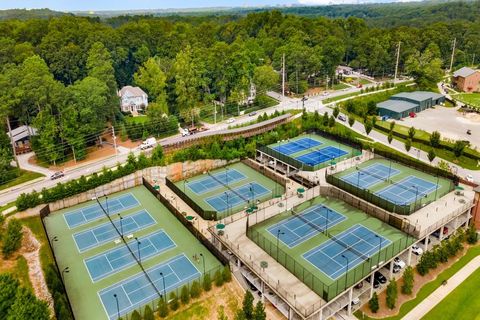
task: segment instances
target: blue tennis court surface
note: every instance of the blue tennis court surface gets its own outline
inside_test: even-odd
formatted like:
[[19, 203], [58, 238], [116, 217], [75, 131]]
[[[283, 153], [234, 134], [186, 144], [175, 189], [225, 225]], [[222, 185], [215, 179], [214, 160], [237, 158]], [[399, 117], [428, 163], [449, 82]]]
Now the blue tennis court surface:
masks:
[[318, 146], [322, 144], [322, 142], [309, 138], [302, 138], [300, 139], [288, 142], [279, 146], [273, 147], [273, 149], [281, 153], [288, 155], [302, 151], [314, 147]]
[[400, 170], [395, 169], [385, 165], [378, 163], [360, 169], [349, 174], [345, 176], [341, 177], [341, 179], [352, 185], [357, 186], [364, 189], [383, 181], [387, 180], [396, 175], [400, 173]]
[[223, 187], [222, 183], [228, 185], [242, 180], [246, 178], [246, 176], [240, 172], [235, 169], [230, 169], [222, 171], [211, 175], [213, 176], [207, 176], [199, 180], [197, 180], [187, 183], [187, 185], [194, 193], [198, 194], [202, 194], [218, 188]]
[[222, 212], [228, 209], [236, 206], [243, 203], [247, 203], [252, 200], [264, 196], [272, 191], [265, 188], [265, 187], [255, 182], [249, 183], [234, 189], [223, 192], [219, 194], [206, 199], [205, 201], [217, 211]]
[[[99, 203], [94, 204], [71, 212], [65, 213], [64, 217], [66, 222], [70, 229], [87, 223], [97, 219], [105, 216], [104, 212], [98, 204]], [[133, 195], [129, 193], [121, 196], [110, 199], [106, 202], [103, 198], [101, 203], [104, 208], [107, 209], [110, 214], [118, 213], [127, 209], [135, 207], [139, 205], [139, 203]]]
[[348, 152], [338, 148], [331, 146], [330, 146], [317, 150], [311, 152], [296, 158], [298, 160], [306, 164], [313, 166], [342, 156], [348, 154]]
[[[115, 273], [137, 263], [128, 249], [122, 241], [121, 246], [84, 260], [91, 278], [94, 282], [104, 278], [111, 274]], [[140, 258], [142, 262], [149, 258], [160, 254], [168, 249], [176, 247], [175, 243], [171, 239], [164, 231], [159, 231], [138, 239], [140, 242]], [[138, 259], [138, 255], [137, 240], [128, 242], [129, 247]]]
[[301, 243], [323, 231], [337, 224], [346, 219], [345, 216], [323, 205], [319, 204], [305, 210], [292, 217], [285, 219], [267, 229], [275, 237], [279, 236], [279, 240], [281, 241], [290, 248], [291, 248]]
[[[114, 239], [119, 238], [119, 236], [112, 224], [109, 221], [91, 229], [76, 233], [73, 236], [79, 251], [82, 252]], [[145, 210], [143, 210], [136, 213], [123, 217], [122, 224], [121, 226], [119, 218], [113, 221], [119, 232], [122, 228], [124, 235], [129, 235], [129, 233], [141, 230], [156, 223], [152, 216]]]
[[347, 272], [347, 258], [348, 260], [348, 270], [351, 270], [364, 261], [375, 254], [381, 249], [385, 248], [392, 242], [360, 224], [357, 224], [335, 236], [338, 242], [331, 239], [317, 247], [303, 254], [303, 257], [327, 276], [334, 280]]
[[382, 198], [399, 205], [407, 205], [413, 203], [414, 201], [427, 196], [437, 188], [437, 184], [430, 182], [414, 176], [410, 176], [375, 193]]
[[[109, 319], [117, 319], [117, 304], [114, 295], [115, 293], [118, 299], [120, 314], [123, 315], [136, 309], [154, 300], [159, 298], [157, 292], [143, 272], [141, 272], [112, 286], [104, 289], [98, 292], [103, 305]], [[162, 294], [173, 290], [195, 279], [199, 278], [201, 274], [187, 257], [183, 253], [166, 262], [149, 269], [146, 271], [158, 291]], [[163, 280], [160, 273], [163, 273], [165, 281], [165, 289], [163, 286]]]

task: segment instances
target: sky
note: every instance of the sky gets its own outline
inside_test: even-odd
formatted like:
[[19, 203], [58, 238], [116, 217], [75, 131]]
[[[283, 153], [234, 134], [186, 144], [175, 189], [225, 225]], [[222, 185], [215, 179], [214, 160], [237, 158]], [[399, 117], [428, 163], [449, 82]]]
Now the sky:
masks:
[[[77, 11], [120, 10], [151, 9], [186, 8], [215, 7], [231, 7], [254, 6], [277, 5], [285, 5], [294, 3], [299, 4], [315, 5], [351, 3], [357, 3], [358, 0], [182, 0], [178, 1], [166, 0], [0, 0], [0, 9], [25, 8], [47, 8], [59, 11]], [[360, 0], [359, 2], [367, 2], [364, 0]], [[366, 1], [373, 2], [372, 0]]]

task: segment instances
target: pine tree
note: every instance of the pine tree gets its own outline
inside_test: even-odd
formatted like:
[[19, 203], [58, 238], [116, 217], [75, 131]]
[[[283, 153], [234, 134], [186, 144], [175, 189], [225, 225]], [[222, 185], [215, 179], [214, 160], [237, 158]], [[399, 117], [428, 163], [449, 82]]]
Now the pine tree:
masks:
[[267, 319], [265, 309], [263, 303], [260, 301], [258, 301], [254, 310], [254, 315], [253, 319], [256, 320], [265, 320]]
[[379, 304], [378, 297], [376, 292], [374, 292], [372, 297], [369, 301], [369, 307], [372, 312], [376, 314], [379, 309]]
[[168, 315], [169, 311], [167, 301], [166, 303], [165, 299], [161, 298], [158, 303], [158, 311], [159, 315], [161, 318], [165, 318]]
[[254, 308], [253, 301], [254, 303], [254, 298], [252, 294], [249, 290], [247, 290], [244, 297], [242, 310], [247, 320], [248, 319], [253, 319], [254, 313]]

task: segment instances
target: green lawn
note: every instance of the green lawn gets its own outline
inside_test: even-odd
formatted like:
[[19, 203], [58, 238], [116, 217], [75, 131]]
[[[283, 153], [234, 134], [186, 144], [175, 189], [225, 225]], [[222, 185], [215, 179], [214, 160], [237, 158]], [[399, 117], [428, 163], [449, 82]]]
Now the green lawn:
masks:
[[124, 118], [124, 119], [127, 124], [142, 124], [147, 122], [148, 121], [148, 117], [146, 116], [139, 116], [135, 117], [131, 116], [128, 116]]
[[[480, 247], [478, 244], [477, 246], [470, 248], [464, 256], [462, 257], [449, 268], [444, 271], [438, 275], [436, 279], [424, 285], [419, 291], [414, 299], [408, 301], [401, 306], [399, 314], [395, 316], [383, 318], [382, 320], [400, 320], [410, 311], [439, 287], [441, 286], [443, 281], [447, 280], [451, 277], [463, 267], [470, 261], [474, 258], [480, 255]], [[362, 311], [356, 311], [355, 316], [359, 319], [372, 320], [376, 320], [367, 316], [362, 317]], [[440, 316], [439, 320], [444, 318]]]
[[348, 88], [349, 88], [351, 87], [344, 83], [339, 82], [341, 83], [334, 84], [332, 88], [334, 89], [332, 90], [340, 90]]
[[322, 103], [325, 104], [336, 101], [351, 97], [357, 96], [358, 95], [362, 93], [359, 91], [356, 92], [354, 92], [343, 95], [338, 96], [329, 98], [322, 100]]
[[475, 107], [480, 108], [480, 93], [460, 93], [462, 94], [458, 94], [452, 95], [453, 98], [459, 101], [464, 103]]
[[[0, 185], [0, 190], [2, 190], [7, 189], [12, 187], [41, 177], [44, 177], [44, 175], [36, 172], [28, 171], [24, 170], [20, 170], [20, 174], [16, 179], [6, 183]], [[16, 170], [18, 169], [13, 169]]]
[[458, 319], [460, 314], [461, 319], [466, 320], [471, 320], [480, 319], [480, 296], [476, 293], [480, 285], [480, 272], [474, 272], [459, 286], [455, 289], [445, 298], [441, 301], [428, 313], [422, 318], [426, 320], [449, 319], [453, 320]]

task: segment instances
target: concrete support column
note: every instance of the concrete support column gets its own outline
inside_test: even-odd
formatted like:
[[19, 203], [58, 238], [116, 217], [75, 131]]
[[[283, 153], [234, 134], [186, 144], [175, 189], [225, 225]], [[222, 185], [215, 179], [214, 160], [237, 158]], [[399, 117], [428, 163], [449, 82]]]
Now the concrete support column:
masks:
[[322, 320], [323, 320], [323, 308], [321, 308], [319, 312], [319, 319]]
[[292, 309], [292, 308], [289, 307], [288, 314], [288, 320], [293, 320], [294, 318], [294, 313]]
[[439, 238], [440, 241], [442, 241], [444, 237], [443, 232], [444, 234], [444, 227], [443, 225], [440, 229]]
[[353, 288], [352, 286], [349, 290], [349, 302], [347, 312], [348, 310], [348, 315], [351, 316], [352, 314], [352, 308], [353, 292]]
[[412, 246], [410, 246], [408, 251], [407, 260], [407, 266], [410, 266], [411, 264], [412, 250]]
[[374, 290], [373, 286], [374, 286], [373, 282], [374, 284], [374, 273], [372, 273], [370, 277], [370, 284], [371, 286], [370, 290], [369, 299], [371, 299], [373, 295]]
[[425, 239], [424, 250], [425, 253], [428, 249], [429, 239], [429, 237], [431, 235], [427, 235]]
[[236, 259], [238, 269], [239, 268], [241, 267], [241, 263], [240, 259]]
[[262, 294], [261, 301], [264, 305], [265, 301], [265, 285], [264, 281], [261, 280], [261, 292]]
[[393, 268], [394, 264], [393, 259], [390, 264], [389, 271], [389, 278], [390, 280], [393, 276]]

